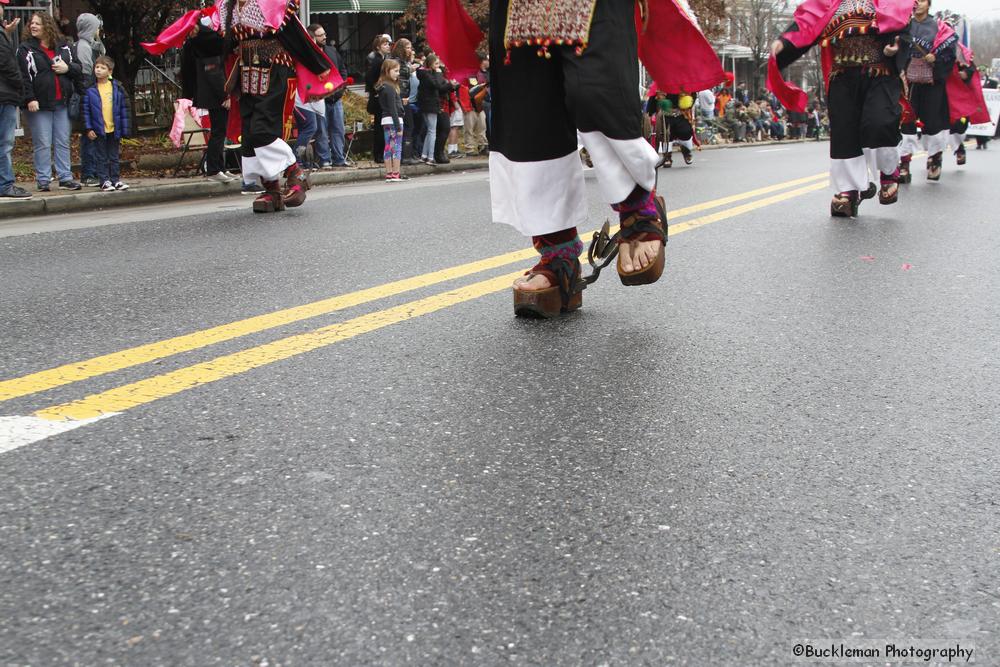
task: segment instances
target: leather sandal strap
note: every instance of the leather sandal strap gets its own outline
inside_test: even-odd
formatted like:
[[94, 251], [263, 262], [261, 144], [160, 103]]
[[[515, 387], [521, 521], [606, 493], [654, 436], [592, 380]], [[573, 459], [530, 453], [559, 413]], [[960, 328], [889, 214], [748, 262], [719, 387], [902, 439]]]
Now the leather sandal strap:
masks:
[[620, 226], [619, 243], [628, 242], [639, 242], [656, 240], [664, 241], [666, 237], [663, 223], [658, 218], [652, 218], [647, 215], [633, 214], [622, 221]]
[[541, 275], [546, 277], [552, 285], [558, 287], [563, 305], [567, 305], [572, 297], [579, 289], [581, 270], [581, 265], [578, 259], [568, 259], [562, 256], [549, 256], [544, 258], [524, 275], [530, 277], [537, 275]]

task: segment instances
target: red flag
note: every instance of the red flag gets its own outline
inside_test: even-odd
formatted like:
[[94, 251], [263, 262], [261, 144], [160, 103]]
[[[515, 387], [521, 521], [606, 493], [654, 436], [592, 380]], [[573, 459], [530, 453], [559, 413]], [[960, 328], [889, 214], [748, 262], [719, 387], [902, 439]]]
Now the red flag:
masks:
[[661, 91], [668, 93], [693, 93], [714, 87], [725, 79], [725, 74], [716, 54], [694, 20], [676, 0], [651, 0], [647, 5], [648, 14], [644, 28], [640, 9], [636, 7], [636, 21], [639, 38], [638, 50], [640, 58]]
[[427, 0], [426, 23], [427, 42], [447, 67], [449, 76], [455, 79], [464, 79], [475, 75], [479, 69], [479, 62], [475, 51], [483, 39], [483, 33], [469, 15], [459, 0]]
[[197, 27], [201, 18], [206, 16], [211, 18], [214, 29], [219, 30], [218, 8], [214, 4], [203, 9], [188, 11], [172, 24], [163, 30], [154, 42], [140, 44], [152, 55], [157, 56], [161, 55], [170, 48], [176, 48], [182, 46], [192, 29]]
[[950, 119], [953, 123], [965, 117], [972, 124], [991, 123], [991, 118], [984, 97], [980, 73], [974, 69], [968, 80], [962, 80], [959, 75], [959, 64], [972, 64], [974, 61], [973, 52], [960, 42], [957, 45], [961, 58], [956, 62], [946, 83], [946, 89], [949, 105]]
[[785, 108], [792, 111], [801, 112], [805, 111], [808, 103], [808, 95], [802, 90], [793, 84], [784, 80], [777, 65], [775, 57], [771, 56], [768, 61], [767, 87], [777, 98]]

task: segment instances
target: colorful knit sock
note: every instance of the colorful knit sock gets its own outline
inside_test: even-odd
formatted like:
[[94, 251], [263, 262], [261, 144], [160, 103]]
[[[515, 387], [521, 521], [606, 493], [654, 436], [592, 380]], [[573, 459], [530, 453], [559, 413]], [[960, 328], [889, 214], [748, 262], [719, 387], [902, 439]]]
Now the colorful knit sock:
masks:
[[624, 220], [634, 213], [638, 213], [644, 216], [657, 217], [657, 212], [655, 202], [655, 191], [648, 191], [637, 185], [630, 195], [623, 201], [617, 204], [612, 204], [612, 209], [618, 212], [620, 220]]
[[557, 232], [532, 237], [533, 246], [542, 256], [540, 264], [545, 264], [556, 258], [563, 258], [576, 261], [583, 249], [583, 244], [575, 227]]

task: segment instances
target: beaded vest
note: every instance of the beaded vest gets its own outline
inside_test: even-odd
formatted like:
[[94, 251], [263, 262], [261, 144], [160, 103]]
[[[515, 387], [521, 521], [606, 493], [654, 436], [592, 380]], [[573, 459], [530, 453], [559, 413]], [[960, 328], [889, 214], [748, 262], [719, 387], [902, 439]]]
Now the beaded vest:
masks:
[[582, 53], [589, 43], [590, 32], [597, 0], [509, 0], [504, 42], [508, 57], [511, 49], [523, 46], [538, 46], [538, 56], [549, 56], [548, 50], [550, 46], [574, 46], [578, 55]]
[[822, 34], [822, 46], [831, 48], [832, 53], [833, 75], [849, 68], [861, 68], [873, 75], [884, 75], [890, 73], [875, 26], [876, 11], [873, 0], [842, 0], [833, 18]]

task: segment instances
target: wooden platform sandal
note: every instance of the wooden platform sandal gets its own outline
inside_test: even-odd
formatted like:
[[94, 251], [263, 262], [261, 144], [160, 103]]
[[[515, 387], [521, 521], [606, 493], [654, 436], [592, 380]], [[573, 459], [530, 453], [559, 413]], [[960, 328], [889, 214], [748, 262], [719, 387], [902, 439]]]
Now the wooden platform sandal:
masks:
[[570, 259], [559, 255], [541, 259], [538, 264], [525, 274], [527, 279], [537, 275], [545, 276], [551, 283], [550, 287], [538, 290], [519, 289], [516, 285], [512, 288], [515, 316], [549, 319], [579, 309], [582, 305], [581, 265], [578, 258]]
[[831, 203], [831, 216], [836, 217], [857, 217], [860, 201], [860, 197], [858, 191], [849, 191], [835, 194]]
[[303, 204], [306, 198], [305, 188], [300, 184], [295, 184], [290, 189], [283, 191], [283, 198], [285, 206], [292, 208], [300, 206]]
[[285, 179], [285, 183], [283, 191], [284, 204], [288, 207], [297, 207], [302, 205], [306, 198], [306, 193], [311, 187], [308, 173], [302, 170], [300, 166], [296, 163], [288, 167], [284, 173]]
[[868, 188], [860, 193], [860, 201], [864, 201], [869, 199], [873, 199], [879, 192], [879, 187], [874, 182], [870, 182]]
[[256, 213], [271, 213], [285, 210], [285, 201], [278, 180], [262, 182], [265, 192], [257, 197], [253, 203], [253, 211]]
[[889, 205], [898, 202], [898, 185], [899, 171], [898, 169], [891, 175], [881, 174], [880, 178], [881, 184], [879, 192], [879, 203], [883, 205]]
[[620, 232], [616, 235], [619, 245], [626, 243], [633, 244], [646, 241], [659, 240], [660, 244], [657, 255], [651, 263], [640, 269], [628, 272], [623, 269], [621, 255], [619, 251], [617, 262], [617, 271], [623, 285], [632, 286], [651, 284], [657, 281], [662, 274], [665, 262], [665, 246], [667, 238], [667, 217], [664, 199], [656, 194], [654, 198], [657, 215], [655, 219], [637, 212], [620, 222]]
[[927, 165], [927, 181], [939, 181], [942, 170], [942, 155], [940, 151], [928, 158]]
[[964, 145], [960, 145], [958, 149], [954, 153], [956, 159], [956, 163], [958, 166], [962, 166], [966, 164], [967, 157], [966, 150]]
[[682, 146], [681, 151], [684, 161], [686, 165], [691, 165], [693, 162], [693, 158], [692, 151]]
[[905, 160], [900, 163], [898, 169], [898, 184], [910, 184], [912, 177], [910, 170], [910, 160]]

